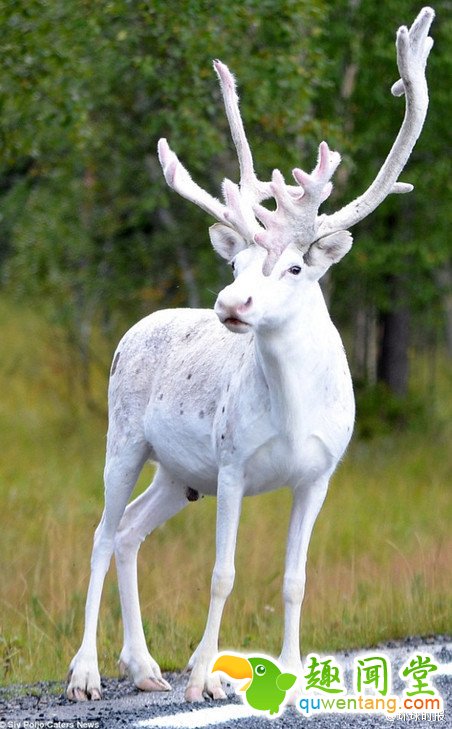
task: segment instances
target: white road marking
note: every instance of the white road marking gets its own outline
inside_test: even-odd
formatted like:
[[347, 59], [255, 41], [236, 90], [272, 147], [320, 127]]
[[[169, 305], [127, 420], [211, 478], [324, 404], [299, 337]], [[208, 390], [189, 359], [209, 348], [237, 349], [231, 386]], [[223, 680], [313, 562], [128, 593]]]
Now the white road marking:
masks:
[[250, 708], [242, 705], [228, 705], [220, 707], [201, 709], [197, 711], [189, 712], [181, 712], [177, 714], [158, 717], [137, 722], [135, 726], [143, 728], [153, 728], [198, 729], [224, 723], [233, 720], [248, 718], [257, 715]]

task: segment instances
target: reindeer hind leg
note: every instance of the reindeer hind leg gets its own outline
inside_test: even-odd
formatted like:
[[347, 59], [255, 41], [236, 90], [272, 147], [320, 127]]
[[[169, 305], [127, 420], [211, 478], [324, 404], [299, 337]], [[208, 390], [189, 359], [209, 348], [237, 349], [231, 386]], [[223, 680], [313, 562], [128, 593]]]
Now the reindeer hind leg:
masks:
[[85, 609], [85, 629], [81, 646], [70, 665], [68, 680], [67, 695], [69, 699], [77, 701], [101, 698], [101, 688], [97, 657], [96, 636], [99, 610], [103, 585], [113, 552], [116, 532], [140, 472], [149, 454], [149, 446], [144, 439], [130, 439], [115, 443], [115, 448], [108, 447], [104, 474], [105, 490], [105, 505], [103, 515], [95, 533], [91, 561], [91, 573]]
[[161, 691], [169, 690], [170, 686], [162, 677], [159, 666], [148, 651], [140, 611], [137, 574], [137, 562], [138, 550], [146, 536], [177, 513], [189, 503], [185, 486], [159, 466], [152, 482], [148, 489], [128, 506], [121, 521], [115, 540], [115, 555], [124, 627], [124, 643], [119, 662], [122, 672], [128, 674], [138, 688], [145, 691]]

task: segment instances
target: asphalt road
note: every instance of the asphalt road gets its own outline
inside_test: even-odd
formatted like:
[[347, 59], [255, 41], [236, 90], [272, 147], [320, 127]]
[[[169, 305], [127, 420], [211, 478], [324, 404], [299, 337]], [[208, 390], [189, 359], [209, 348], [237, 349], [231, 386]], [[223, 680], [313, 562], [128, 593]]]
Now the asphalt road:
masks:
[[[43, 682], [35, 685], [0, 688], [0, 729], [117, 729], [124, 727], [140, 729], [152, 728], [217, 727], [221, 729], [291, 728], [304, 729], [319, 727], [338, 729], [372, 727], [405, 727], [409, 725], [452, 727], [452, 637], [436, 636], [432, 638], [408, 638], [401, 642], [378, 646], [372, 653], [382, 652], [389, 657], [393, 672], [393, 694], [400, 695], [404, 687], [397, 674], [398, 668], [417, 652], [430, 653], [439, 667], [434, 683], [444, 702], [445, 712], [441, 715], [408, 713], [392, 720], [381, 714], [348, 713], [322, 714], [306, 717], [293, 707], [287, 707], [282, 715], [270, 721], [264, 716], [249, 716], [249, 710], [234, 693], [232, 686], [230, 699], [220, 702], [205, 701], [201, 704], [186, 704], [183, 697], [187, 677], [181, 674], [164, 674], [173, 686], [172, 692], [147, 694], [138, 691], [126, 681], [103, 679], [103, 701], [74, 704], [65, 699], [63, 683]], [[345, 669], [346, 686], [350, 688], [352, 663], [356, 653], [335, 654], [338, 663]]]

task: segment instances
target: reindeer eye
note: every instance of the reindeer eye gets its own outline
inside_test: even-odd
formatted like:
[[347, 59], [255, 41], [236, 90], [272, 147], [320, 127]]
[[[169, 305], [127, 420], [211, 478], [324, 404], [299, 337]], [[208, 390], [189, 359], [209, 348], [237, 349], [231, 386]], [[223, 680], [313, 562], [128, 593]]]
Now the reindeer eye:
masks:
[[293, 267], [289, 268], [289, 272], [294, 275], [298, 275], [301, 271], [301, 267], [299, 266], [291, 266]]

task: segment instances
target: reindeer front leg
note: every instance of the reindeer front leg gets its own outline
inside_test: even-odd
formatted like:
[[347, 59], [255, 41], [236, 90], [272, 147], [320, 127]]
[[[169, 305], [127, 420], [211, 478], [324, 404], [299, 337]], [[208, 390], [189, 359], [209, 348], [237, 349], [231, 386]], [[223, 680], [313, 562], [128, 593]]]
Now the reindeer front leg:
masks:
[[234, 562], [237, 534], [243, 495], [241, 484], [236, 474], [228, 471], [219, 473], [217, 501], [216, 552], [216, 559], [211, 581], [211, 598], [207, 622], [204, 634], [200, 643], [190, 660], [188, 665], [192, 670], [185, 694], [186, 700], [190, 702], [203, 701], [203, 694], [206, 693], [214, 699], [227, 698], [221, 686], [219, 674], [209, 674], [209, 667], [218, 649], [218, 643], [221, 620], [225, 603], [232, 590], [235, 574]]
[[294, 491], [288, 538], [283, 593], [285, 608], [285, 618], [284, 639], [280, 659], [282, 666], [300, 677], [302, 666], [300, 652], [300, 617], [305, 588], [307, 551], [313, 527], [319, 512], [322, 506], [328, 489], [329, 475], [320, 478], [308, 484], [302, 483], [297, 485]]

